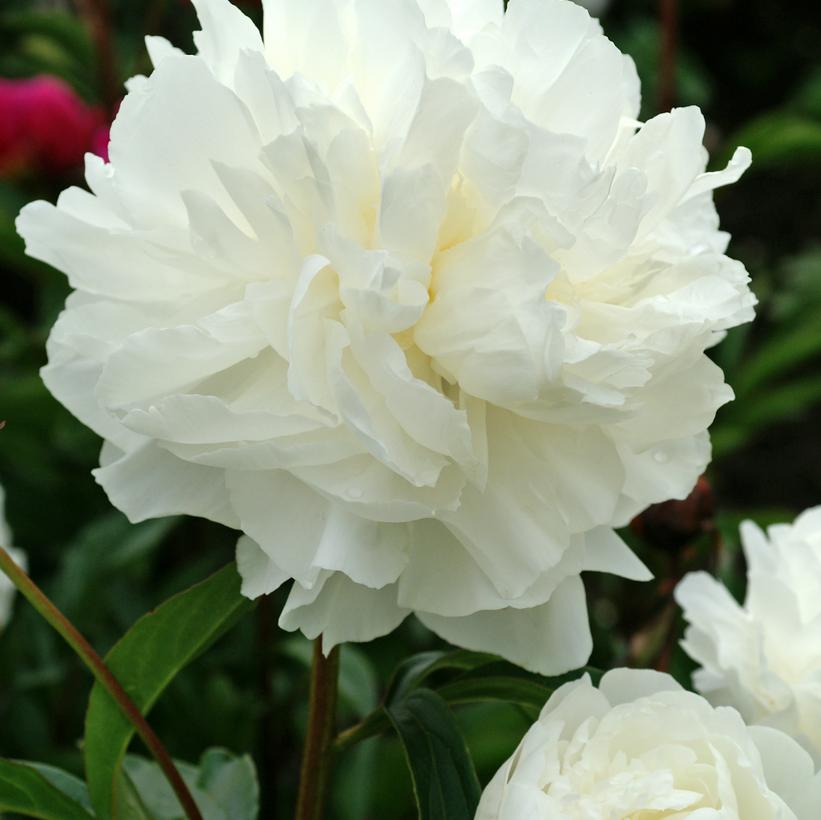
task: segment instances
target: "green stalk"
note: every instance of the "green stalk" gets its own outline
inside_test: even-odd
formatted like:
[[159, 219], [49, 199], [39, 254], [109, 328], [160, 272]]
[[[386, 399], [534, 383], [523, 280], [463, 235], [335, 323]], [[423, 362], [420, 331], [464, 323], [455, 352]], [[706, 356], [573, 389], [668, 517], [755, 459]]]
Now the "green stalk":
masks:
[[201, 814], [189, 790], [167, 751], [136, 706], [101, 658], [85, 638], [20, 567], [13, 560], [6, 550], [0, 547], [0, 568], [35, 609], [63, 638], [85, 664], [94, 677], [115, 701], [126, 718], [133, 726], [159, 765], [178, 798], [188, 820], [202, 820]]
[[337, 755], [358, 743], [378, 735], [391, 728], [391, 724], [384, 709], [380, 708], [371, 713], [360, 722], [340, 732], [334, 740], [334, 750]]

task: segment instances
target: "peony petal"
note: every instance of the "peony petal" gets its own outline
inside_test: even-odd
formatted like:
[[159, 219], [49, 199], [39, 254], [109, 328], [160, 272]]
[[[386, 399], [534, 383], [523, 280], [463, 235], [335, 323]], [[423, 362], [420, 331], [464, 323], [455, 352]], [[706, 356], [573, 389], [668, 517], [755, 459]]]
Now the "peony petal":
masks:
[[309, 589], [316, 583], [321, 570], [314, 562], [316, 551], [326, 529], [331, 508], [330, 503], [282, 470], [259, 472], [227, 472], [225, 479], [232, 503], [239, 521], [240, 529], [258, 544], [282, 571]]
[[130, 452], [111, 453], [109, 462], [92, 472], [95, 479], [105, 491], [111, 503], [126, 514], [132, 523], [154, 518], [175, 515], [194, 515], [232, 527], [239, 527], [240, 521], [230, 506], [224, 471], [196, 465], [180, 460], [154, 443], [150, 442]]
[[425, 611], [439, 616], [454, 617], [468, 616], [480, 610], [502, 609], [507, 605], [490, 581], [457, 538], [440, 522], [429, 519], [414, 522], [410, 527], [411, 540], [407, 565], [398, 581], [398, 601], [400, 606], [416, 611]]
[[314, 639], [321, 634], [323, 651], [327, 654], [338, 643], [368, 641], [393, 631], [410, 613], [396, 605], [396, 586], [390, 585], [377, 590], [358, 585], [342, 573], [325, 572], [311, 590], [307, 590], [295, 583], [279, 619], [280, 628], [290, 631], [300, 630], [307, 638]]
[[705, 173], [697, 177], [687, 194], [685, 202], [692, 198], [697, 197], [708, 191], [736, 182], [750, 166], [752, 162], [752, 155], [749, 149], [744, 147], [737, 147], [726, 168], [720, 171]]
[[406, 562], [407, 532], [401, 527], [372, 522], [352, 514], [339, 505], [330, 503], [284, 471], [255, 473], [241, 472], [228, 474], [227, 481], [230, 493], [244, 532], [251, 536], [282, 570], [310, 589], [323, 570], [340, 570], [357, 583], [374, 588], [380, 588], [392, 583], [398, 578]]
[[261, 549], [257, 543], [244, 534], [238, 540], [236, 548], [236, 560], [239, 573], [242, 578], [241, 592], [244, 596], [253, 600], [259, 597], [273, 592], [289, 579], [288, 574], [282, 571], [270, 557]]
[[[98, 384], [98, 397], [103, 398], [109, 406], [122, 407], [149, 400], [166, 392], [190, 387], [209, 376], [256, 355], [265, 347], [265, 340], [255, 326], [249, 321], [250, 309], [246, 303], [235, 303], [200, 321], [199, 326], [183, 325], [175, 328], [147, 329], [131, 334], [122, 346], [109, 357]], [[168, 360], [167, 349], [175, 350], [174, 360]]]
[[654, 695], [660, 692], [684, 692], [683, 688], [668, 674], [648, 669], [615, 669], [605, 672], [599, 683], [598, 688], [612, 706], [631, 702], [637, 699]]
[[[260, 150], [260, 138], [252, 119], [236, 95], [217, 81], [200, 58], [185, 56], [164, 58], [144, 87], [128, 94], [123, 101], [111, 130], [110, 159], [116, 173], [116, 187], [127, 203], [128, 210], [138, 224], [155, 227], [185, 224], [185, 213], [179, 193], [185, 190], [197, 190], [210, 195], [233, 216], [232, 208], [213, 169], [213, 162], [259, 170], [260, 166], [255, 160]], [[191, 145], [197, 145], [197, 151], [190, 150]], [[219, 128], [212, 127], [215, 122], [221, 123]]]
[[243, 51], [260, 52], [263, 47], [259, 31], [250, 19], [228, 0], [192, 0], [202, 27], [202, 31], [194, 33], [194, 42], [200, 54], [220, 81], [227, 84], [233, 79], [234, 69], [239, 56]]
[[184, 52], [172, 45], [166, 38], [153, 35], [146, 35], [145, 40], [146, 50], [153, 66], [156, 68], [161, 61], [169, 57], [180, 56], [184, 56]]
[[473, 396], [503, 405], [536, 397], [550, 372], [549, 353], [561, 324], [558, 310], [545, 299], [546, 289], [556, 268], [541, 248], [529, 239], [517, 239], [508, 228], [500, 228], [440, 255], [434, 271], [431, 287], [434, 298], [414, 330], [414, 339], [421, 349], [433, 358], [435, 367]]
[[587, 532], [584, 537], [586, 557], [584, 567], [585, 571], [605, 572], [636, 581], [647, 581], [653, 578], [652, 573], [636, 555], [613, 530], [605, 527], [600, 527]]
[[567, 580], [558, 587], [548, 602], [540, 606], [524, 610], [508, 609], [478, 613], [460, 618], [448, 618], [421, 612], [416, 612], [422, 623], [444, 639], [467, 649], [496, 653], [508, 660], [529, 670], [544, 675], [556, 675], [584, 666], [592, 651], [592, 640], [589, 630], [584, 589], [580, 578], [574, 577]]
[[375, 460], [361, 453], [352, 457], [334, 458], [332, 450], [327, 458], [314, 464], [294, 465], [293, 474], [320, 492], [349, 506], [352, 511], [361, 516], [376, 521], [399, 523], [431, 517], [444, 510], [452, 510], [458, 507], [465, 479], [457, 467], [452, 466], [442, 471], [434, 486], [416, 486]]

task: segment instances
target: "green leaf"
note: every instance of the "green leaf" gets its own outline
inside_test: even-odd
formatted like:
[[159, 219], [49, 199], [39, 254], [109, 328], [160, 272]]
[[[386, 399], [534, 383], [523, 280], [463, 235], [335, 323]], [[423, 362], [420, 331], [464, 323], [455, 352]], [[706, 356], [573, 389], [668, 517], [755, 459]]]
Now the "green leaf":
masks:
[[[107, 664], [140, 710], [146, 714], [176, 674], [200, 654], [252, 608], [252, 603], [240, 595], [240, 579], [232, 563], [201, 583], [168, 600], [157, 609], [140, 619], [106, 657]], [[116, 814], [113, 798], [115, 776], [121, 764], [134, 730], [111, 697], [99, 684], [95, 684], [91, 694], [86, 720], [85, 749], [86, 774], [91, 800], [99, 816], [105, 818]]]
[[[249, 756], [237, 757], [225, 749], [213, 748], [205, 752], [198, 767], [175, 760], [178, 768], [205, 820], [256, 820], [259, 808], [259, 787], [255, 766]], [[156, 763], [140, 756], [126, 755], [123, 766], [123, 782], [131, 788], [133, 798], [132, 805], [143, 813], [133, 812], [136, 819], [149, 816], [153, 820], [179, 820], [180, 809], [173, 791]]]
[[208, 794], [224, 811], [228, 820], [256, 820], [258, 814], [260, 790], [255, 765], [248, 755], [237, 757], [224, 749], [214, 748], [206, 751], [201, 760], [197, 786]]
[[[602, 671], [589, 666], [557, 677], [545, 677], [522, 669], [493, 654], [463, 650], [446, 652], [424, 652], [407, 659], [398, 666], [389, 687], [386, 702], [390, 704], [400, 701], [422, 684], [438, 692], [450, 702], [476, 702], [482, 700], [506, 700], [512, 703], [541, 706], [556, 688], [587, 673], [596, 681], [601, 677]], [[443, 681], [440, 673], [453, 673]], [[436, 681], [430, 682], [435, 675]]]
[[727, 141], [729, 145], [744, 145], [750, 148], [755, 159], [752, 169], [757, 170], [773, 166], [802, 164], [808, 162], [817, 162], [821, 156], [821, 123], [804, 115], [781, 111], [776, 111], [763, 115], [749, 123]]
[[82, 780], [63, 770], [53, 766], [36, 762], [27, 762], [27, 765], [34, 769], [40, 774], [52, 785], [64, 794], [79, 804], [90, 813], [94, 812], [89, 798], [87, 786]]
[[339, 734], [337, 748], [343, 750], [384, 732], [388, 727], [387, 710], [401, 704], [422, 686], [435, 692], [448, 703], [456, 705], [487, 702], [503, 702], [512, 704], [532, 715], [540, 709], [555, 690], [568, 681], [575, 680], [586, 673], [597, 683], [603, 672], [590, 666], [560, 676], [548, 678], [522, 669], [493, 654], [461, 650], [447, 652], [437, 651], [423, 652], [406, 659], [395, 669], [384, 700], [386, 706], [370, 713], [359, 723]]
[[89, 599], [95, 587], [99, 589], [109, 578], [127, 571], [134, 577], [134, 565], [148, 557], [161, 546], [164, 540], [179, 521], [175, 517], [150, 520], [136, 525], [130, 523], [121, 513], [111, 512], [89, 523], [63, 550], [60, 571], [54, 583], [53, 600], [64, 612], [75, 620], [89, 609]]
[[0, 759], [0, 811], [14, 812], [28, 817], [41, 818], [45, 820], [88, 820], [92, 817], [80, 803], [70, 795], [75, 792], [78, 781], [70, 775], [55, 769], [34, 764]]
[[27, 11], [0, 16], [0, 29], [7, 40], [11, 39], [15, 46], [4, 55], [4, 67], [7, 72], [20, 76], [39, 74], [54, 74], [65, 79], [85, 97], [92, 102], [95, 85], [95, 53], [88, 31], [76, 14], [60, 13], [49, 11]]
[[395, 671], [388, 689], [386, 702], [391, 703], [400, 701], [434, 674], [446, 670], [470, 671], [499, 662], [500, 658], [493, 654], [461, 650], [446, 652], [425, 652], [412, 656], [401, 663]]
[[767, 384], [772, 379], [783, 375], [813, 357], [821, 355], [821, 334], [817, 315], [813, 312], [805, 321], [771, 336], [759, 350], [747, 360], [734, 381], [734, 388], [739, 399], [749, 396], [754, 391]]
[[815, 376], [786, 384], [769, 388], [759, 392], [734, 414], [728, 414], [731, 418], [722, 420], [712, 433], [714, 458], [720, 458], [744, 445], [766, 428], [773, 425], [800, 418], [814, 406], [821, 404], [821, 377]]
[[434, 692], [428, 689], [417, 689], [402, 701], [386, 708], [388, 716], [402, 743], [412, 780], [420, 820], [473, 820], [481, 792], [479, 782], [465, 742], [453, 717], [445, 702]]
[[524, 677], [498, 676], [479, 677], [477, 676], [455, 681], [436, 689], [437, 693], [449, 704], [460, 704], [493, 701], [500, 701], [538, 708], [543, 706], [554, 690], [551, 686]]
[[[114, 784], [114, 801], [117, 807], [117, 814], [118, 820], [158, 820], [147, 808], [136, 786], [132, 781], [124, 765], [116, 772]], [[174, 803], [179, 814], [178, 804]]]

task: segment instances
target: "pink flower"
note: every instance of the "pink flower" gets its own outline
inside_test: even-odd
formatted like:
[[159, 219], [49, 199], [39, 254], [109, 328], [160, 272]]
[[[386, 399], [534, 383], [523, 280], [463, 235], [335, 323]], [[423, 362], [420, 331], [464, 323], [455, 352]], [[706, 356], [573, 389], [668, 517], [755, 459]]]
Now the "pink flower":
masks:
[[39, 171], [50, 173], [61, 173], [81, 164], [84, 153], [92, 151], [104, 157], [107, 152], [107, 124], [101, 109], [87, 105], [64, 81], [52, 76], [43, 75], [28, 79], [12, 79], [0, 78], [0, 176], [7, 176], [22, 172]]

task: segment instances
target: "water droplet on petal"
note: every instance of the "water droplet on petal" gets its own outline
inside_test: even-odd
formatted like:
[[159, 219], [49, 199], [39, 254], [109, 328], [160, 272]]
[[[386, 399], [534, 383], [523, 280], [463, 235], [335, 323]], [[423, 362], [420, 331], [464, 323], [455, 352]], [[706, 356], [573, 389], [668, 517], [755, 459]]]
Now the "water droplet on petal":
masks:
[[653, 458], [657, 463], [662, 464], [669, 462], [669, 457], [668, 453], [662, 450], [656, 450], [653, 454]]
[[346, 493], [349, 498], [353, 500], [357, 500], [362, 498], [363, 492], [359, 487], [355, 487], [348, 488]]

